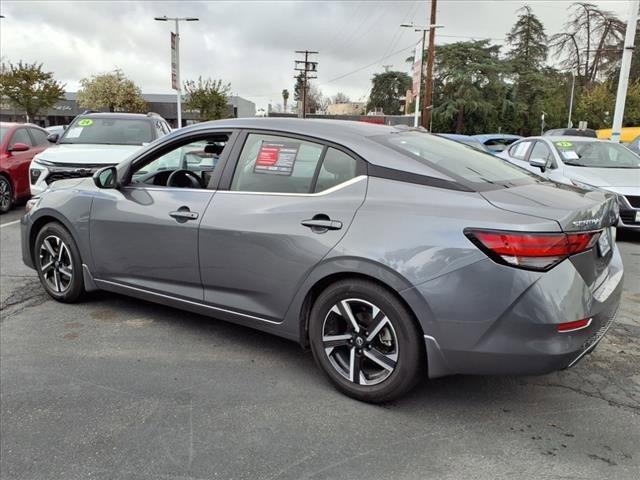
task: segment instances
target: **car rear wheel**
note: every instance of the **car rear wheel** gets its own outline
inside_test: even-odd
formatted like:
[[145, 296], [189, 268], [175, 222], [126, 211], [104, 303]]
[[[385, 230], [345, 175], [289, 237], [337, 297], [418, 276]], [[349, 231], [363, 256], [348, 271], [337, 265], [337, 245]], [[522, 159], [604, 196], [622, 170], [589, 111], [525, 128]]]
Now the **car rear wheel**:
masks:
[[0, 174], [0, 214], [6, 213], [11, 209], [13, 201], [13, 195], [12, 188], [10, 182], [8, 178]]
[[70, 303], [77, 301], [84, 293], [81, 258], [77, 246], [68, 231], [58, 223], [48, 223], [38, 233], [34, 247], [34, 254], [36, 266], [42, 286], [52, 298], [61, 302]]
[[311, 310], [309, 328], [310, 343], [315, 360], [338, 389], [355, 399], [375, 403], [386, 402], [403, 395], [415, 385], [423, 368], [425, 357], [422, 344], [422, 337], [410, 313], [401, 301], [391, 292], [376, 283], [364, 280], [341, 280], [330, 286], [318, 297]]

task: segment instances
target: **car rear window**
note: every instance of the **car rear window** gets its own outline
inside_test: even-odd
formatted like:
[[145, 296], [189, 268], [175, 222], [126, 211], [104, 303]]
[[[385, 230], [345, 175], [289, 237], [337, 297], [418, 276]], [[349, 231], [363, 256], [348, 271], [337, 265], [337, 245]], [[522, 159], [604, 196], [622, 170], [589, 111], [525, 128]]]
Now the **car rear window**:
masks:
[[446, 174], [466, 186], [476, 190], [480, 190], [534, 183], [538, 181], [534, 176], [525, 170], [520, 168], [490, 154], [480, 152], [457, 143], [429, 134], [421, 132], [401, 132], [374, 138], [397, 151], [402, 153]]

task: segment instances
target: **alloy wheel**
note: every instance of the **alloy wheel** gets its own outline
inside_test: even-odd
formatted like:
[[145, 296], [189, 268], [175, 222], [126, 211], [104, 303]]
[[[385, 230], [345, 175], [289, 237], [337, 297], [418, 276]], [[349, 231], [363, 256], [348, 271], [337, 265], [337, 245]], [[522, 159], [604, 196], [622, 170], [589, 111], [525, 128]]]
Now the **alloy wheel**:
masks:
[[386, 379], [394, 372], [398, 359], [398, 340], [392, 323], [382, 310], [370, 302], [355, 298], [340, 300], [330, 310], [325, 318], [322, 330], [324, 351], [333, 367], [340, 375], [354, 384], [363, 385], [377, 385]]
[[70, 286], [73, 279], [73, 268], [72, 261], [69, 249], [65, 243], [56, 235], [49, 235], [42, 241], [39, 254], [41, 272], [44, 279], [48, 286], [56, 293], [64, 293]]
[[9, 209], [11, 202], [11, 190], [10, 186], [8, 182], [4, 177], [0, 177], [0, 210], [5, 211]]

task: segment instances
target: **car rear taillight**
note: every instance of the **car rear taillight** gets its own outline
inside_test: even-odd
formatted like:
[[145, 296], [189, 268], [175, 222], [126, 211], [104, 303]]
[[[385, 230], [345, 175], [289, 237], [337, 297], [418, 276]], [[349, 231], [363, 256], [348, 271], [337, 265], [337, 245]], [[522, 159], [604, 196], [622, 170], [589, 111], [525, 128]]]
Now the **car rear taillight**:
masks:
[[602, 231], [571, 233], [532, 233], [490, 230], [472, 229], [467, 228], [464, 232], [467, 237], [491, 258], [496, 262], [527, 269], [541, 271], [548, 270], [569, 256], [586, 251], [595, 245]]

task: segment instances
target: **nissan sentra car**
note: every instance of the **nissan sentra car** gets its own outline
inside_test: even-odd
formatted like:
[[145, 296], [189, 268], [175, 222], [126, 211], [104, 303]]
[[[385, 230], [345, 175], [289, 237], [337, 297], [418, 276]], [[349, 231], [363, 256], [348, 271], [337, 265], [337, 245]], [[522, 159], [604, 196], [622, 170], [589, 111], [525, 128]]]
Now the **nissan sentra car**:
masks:
[[380, 403], [403, 395], [422, 378], [461, 374], [541, 374], [570, 367], [594, 349], [614, 320], [621, 295], [624, 268], [614, 239], [618, 215], [616, 195], [556, 184], [499, 159], [422, 131], [345, 121], [286, 119], [236, 119], [203, 123], [175, 131], [116, 166], [101, 169], [91, 178], [59, 181], [28, 203], [22, 222], [22, 260], [37, 271], [45, 292], [60, 302], [78, 302], [91, 290], [106, 290], [245, 325], [293, 340], [310, 349], [318, 365], [337, 388], [356, 399]]

